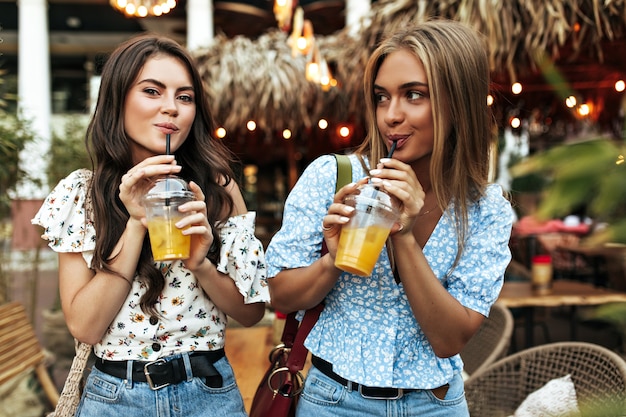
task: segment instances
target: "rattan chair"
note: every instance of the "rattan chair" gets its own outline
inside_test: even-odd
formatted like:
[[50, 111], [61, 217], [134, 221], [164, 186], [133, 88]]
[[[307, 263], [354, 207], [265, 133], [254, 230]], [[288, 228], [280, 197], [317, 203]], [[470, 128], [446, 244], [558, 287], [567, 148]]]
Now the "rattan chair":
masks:
[[464, 370], [470, 377], [478, 371], [483, 369], [507, 354], [513, 333], [514, 327], [514, 319], [512, 313], [507, 307], [496, 302], [492, 307], [489, 315], [483, 322], [477, 333], [473, 336], [460, 353], [464, 363]]
[[626, 416], [626, 361], [618, 354], [602, 346], [585, 342], [560, 342], [537, 346], [521, 351], [506, 357], [478, 372], [465, 384], [466, 396], [471, 416], [488, 417], [503, 417], [512, 415], [528, 395], [536, 391], [552, 380], [569, 374], [574, 384], [579, 408], [583, 417], [596, 416], [611, 417]]
[[33, 369], [52, 407], [56, 406], [59, 398], [59, 394], [53, 381], [45, 365], [45, 353], [38, 340], [31, 323], [22, 304], [18, 302], [10, 302], [0, 306], [0, 386], [22, 372]]

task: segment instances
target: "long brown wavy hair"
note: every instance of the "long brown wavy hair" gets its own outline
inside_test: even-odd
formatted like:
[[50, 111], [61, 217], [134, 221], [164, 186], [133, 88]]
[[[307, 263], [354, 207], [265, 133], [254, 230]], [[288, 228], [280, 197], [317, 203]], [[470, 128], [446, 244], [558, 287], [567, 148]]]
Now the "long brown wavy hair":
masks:
[[[393, 34], [382, 42], [372, 54], [365, 69], [364, 86], [368, 135], [355, 152], [363, 156], [369, 155], [370, 166], [374, 166], [387, 152], [384, 141], [376, 125], [376, 102], [374, 92], [374, 81], [385, 58], [394, 51], [403, 50], [410, 52], [423, 63], [428, 81], [434, 124], [434, 146], [431, 159], [430, 174], [432, 186], [440, 209], [444, 212], [450, 202], [454, 202], [457, 233], [459, 240], [457, 261], [462, 252], [467, 231], [468, 207], [483, 195], [488, 182], [491, 149], [496, 139], [494, 132], [494, 119], [487, 102], [490, 84], [489, 64], [485, 40], [480, 34], [459, 22], [444, 19], [425, 22]], [[446, 136], [446, 115], [451, 126], [450, 133]]]
[[[103, 67], [98, 98], [94, 114], [87, 129], [86, 145], [95, 167], [89, 193], [93, 206], [93, 219], [96, 231], [96, 241], [92, 268], [113, 273], [108, 265], [114, 255], [113, 250], [125, 228], [129, 215], [118, 196], [121, 178], [133, 165], [130, 144], [132, 139], [126, 134], [124, 124], [125, 98], [133, 83], [147, 60], [157, 54], [164, 54], [178, 59], [186, 68], [191, 77], [195, 91], [196, 113], [192, 128], [187, 138], [176, 153], [176, 161], [182, 166], [181, 177], [198, 184], [204, 192], [207, 205], [209, 223], [213, 226], [214, 244], [206, 257], [216, 263], [220, 249], [218, 233], [219, 225], [224, 222], [233, 208], [233, 201], [225, 186], [234, 180], [233, 167], [236, 159], [223, 143], [211, 137], [215, 127], [204, 89], [202, 79], [190, 54], [180, 45], [171, 39], [157, 35], [148, 34], [129, 39], [114, 50]], [[147, 290], [139, 302], [143, 311], [152, 314], [158, 314], [155, 305], [164, 286], [164, 278], [159, 269], [155, 267], [147, 233], [135, 273]]]

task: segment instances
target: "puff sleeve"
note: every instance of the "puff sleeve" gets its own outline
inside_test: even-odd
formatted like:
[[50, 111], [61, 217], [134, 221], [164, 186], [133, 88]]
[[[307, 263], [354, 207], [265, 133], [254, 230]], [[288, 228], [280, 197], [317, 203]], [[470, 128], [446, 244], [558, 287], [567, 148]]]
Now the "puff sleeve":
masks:
[[262, 244], [254, 234], [256, 212], [248, 212], [247, 214], [230, 217], [220, 230], [221, 246], [220, 258], [217, 267], [218, 271], [228, 275], [233, 279], [246, 304], [269, 301], [269, 291], [266, 278], [267, 267], [265, 261], [265, 256]]
[[43, 233], [41, 237], [49, 242], [48, 246], [56, 252], [66, 252], [81, 253], [87, 264], [90, 268], [95, 246], [95, 229], [92, 221], [86, 213], [87, 190], [89, 182], [92, 176], [92, 172], [86, 169], [81, 169], [71, 173], [67, 177], [60, 181], [44, 201], [31, 223], [43, 227]]

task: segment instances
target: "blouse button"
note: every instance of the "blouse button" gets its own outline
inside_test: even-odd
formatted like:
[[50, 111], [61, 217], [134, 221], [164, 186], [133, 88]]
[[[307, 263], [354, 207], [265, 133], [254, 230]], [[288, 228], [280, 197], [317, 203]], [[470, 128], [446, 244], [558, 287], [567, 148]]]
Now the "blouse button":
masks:
[[156, 325], [158, 322], [158, 318], [154, 316], [151, 316], [149, 320], [149, 323], [152, 325]]
[[153, 343], [152, 346], [153, 351], [156, 352], [160, 351], [161, 349], [161, 348], [160, 344], [156, 343]]

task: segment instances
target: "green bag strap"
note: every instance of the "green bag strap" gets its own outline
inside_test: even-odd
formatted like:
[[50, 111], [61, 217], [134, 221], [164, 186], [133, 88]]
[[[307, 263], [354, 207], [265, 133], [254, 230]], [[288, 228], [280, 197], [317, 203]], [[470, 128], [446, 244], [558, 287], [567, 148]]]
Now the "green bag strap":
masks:
[[341, 154], [334, 154], [337, 161], [337, 179], [336, 188], [335, 192], [352, 181], [352, 166], [348, 156]]
[[[352, 166], [348, 156], [341, 154], [334, 154], [337, 162], [337, 177], [336, 188], [335, 192], [352, 181]], [[325, 240], [322, 240], [322, 256], [328, 251], [327, 249]]]
[[[303, 344], [309, 332], [315, 324], [324, 306], [323, 301], [316, 306], [306, 311], [302, 320], [302, 325], [298, 328], [299, 323], [297, 322], [296, 315], [297, 311], [291, 313], [287, 316], [284, 329], [281, 340], [287, 347], [291, 341], [291, 354], [288, 356], [287, 367], [298, 371], [302, 369], [308, 353], [308, 351]], [[352, 181], [352, 166], [348, 156], [340, 154], [334, 154], [337, 161], [337, 175], [336, 192], [342, 187]], [[322, 240], [322, 248], [321, 253], [322, 257], [328, 251], [325, 240]]]

